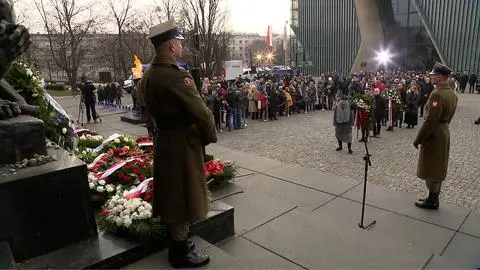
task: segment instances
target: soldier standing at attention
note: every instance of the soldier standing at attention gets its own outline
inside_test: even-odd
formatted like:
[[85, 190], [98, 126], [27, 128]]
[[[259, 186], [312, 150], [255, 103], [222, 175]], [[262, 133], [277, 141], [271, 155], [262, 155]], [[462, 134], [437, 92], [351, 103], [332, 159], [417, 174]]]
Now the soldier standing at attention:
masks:
[[153, 118], [155, 122], [154, 149], [154, 183], [153, 214], [161, 217], [162, 221], [166, 227], [170, 242], [168, 258], [173, 267], [180, 268], [185, 267], [189, 268], [203, 266], [210, 262], [209, 256], [193, 252], [195, 245], [187, 240], [189, 224], [204, 220], [208, 211], [207, 189], [204, 173], [203, 146], [217, 141], [213, 117], [211, 112], [204, 103], [197, 90], [192, 76], [185, 70], [176, 65], [176, 61], [182, 57], [182, 42], [183, 38], [178, 28], [173, 21], [168, 21], [150, 28], [148, 37], [154, 46], [156, 53], [150, 67], [145, 72], [141, 82], [140, 90], [144, 99], [146, 110]]
[[427, 198], [421, 199], [414, 204], [418, 207], [428, 209], [439, 209], [439, 196], [441, 188], [441, 183], [446, 179], [449, 157], [450, 139], [449, 124], [454, 116], [458, 100], [454, 90], [450, 87], [447, 80], [453, 70], [442, 64], [437, 62], [430, 73], [432, 82], [436, 87], [432, 92], [427, 103], [427, 111], [424, 122], [413, 144], [416, 149], [421, 144], [417, 172], [417, 176], [421, 179], [425, 180], [429, 192]]

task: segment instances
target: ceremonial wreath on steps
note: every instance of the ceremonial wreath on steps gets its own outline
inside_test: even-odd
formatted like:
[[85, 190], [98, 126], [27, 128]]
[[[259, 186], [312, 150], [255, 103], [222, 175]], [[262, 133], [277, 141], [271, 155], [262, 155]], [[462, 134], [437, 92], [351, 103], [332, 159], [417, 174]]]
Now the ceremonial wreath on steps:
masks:
[[[80, 136], [76, 155], [87, 163], [89, 184], [92, 200], [98, 204], [102, 204], [98, 226], [103, 230], [110, 232], [130, 235], [140, 239], [149, 239], [162, 237], [164, 233], [164, 228], [159, 217], [153, 217], [152, 206], [154, 194], [153, 169], [153, 142], [152, 137], [141, 137], [136, 139], [118, 134], [114, 134], [106, 139], [86, 129], [77, 129], [76, 133]], [[236, 175], [237, 167], [233, 162], [227, 161], [213, 160], [204, 164], [204, 172], [208, 187], [212, 190], [230, 182]]]
[[[153, 141], [151, 137], [134, 138], [118, 134], [114, 134], [106, 139], [92, 131], [83, 128], [77, 129], [65, 110], [44, 90], [35, 70], [25, 63], [18, 61], [13, 63], [5, 77], [8, 82], [16, 89], [23, 89], [19, 92], [29, 104], [40, 106], [39, 118], [43, 120], [45, 124], [47, 138], [56, 143], [68, 151], [72, 151], [77, 157], [87, 163], [88, 175], [88, 183], [90, 188], [92, 201], [101, 208], [101, 216], [98, 222], [100, 229], [114, 233], [126, 234], [141, 239], [145, 239], [162, 236], [164, 229], [160, 219], [152, 217], [153, 185]], [[232, 180], [236, 176], [237, 167], [233, 162], [216, 160], [205, 163], [204, 168], [206, 183], [210, 190], [217, 188]]]

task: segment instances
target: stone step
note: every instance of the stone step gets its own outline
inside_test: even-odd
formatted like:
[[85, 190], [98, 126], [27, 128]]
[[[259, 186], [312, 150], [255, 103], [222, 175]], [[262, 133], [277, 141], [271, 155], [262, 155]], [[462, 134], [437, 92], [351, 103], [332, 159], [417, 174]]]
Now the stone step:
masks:
[[[236, 258], [230, 255], [221, 249], [216, 246], [197, 236], [191, 238], [195, 243], [197, 252], [202, 253], [208, 254], [210, 256], [211, 262], [207, 265], [202, 268], [204, 269], [239, 269], [240, 261]], [[168, 249], [164, 249], [147, 257], [136, 262], [126, 266], [121, 269], [166, 269], [171, 268], [167, 258], [168, 254]]]
[[434, 255], [433, 257], [425, 268], [426, 269], [480, 269], [480, 265], [477, 266], [473, 266], [468, 263], [460, 261], [459, 261], [455, 258], [450, 257], [452, 256], [444, 256]]
[[[43, 269], [47, 268], [64, 269], [81, 269], [88, 268], [93, 269], [110, 268], [120, 268], [142, 259], [154, 253], [167, 247], [167, 239], [162, 239], [155, 243], [151, 242], [141, 242], [101, 232], [99, 232], [98, 236], [79, 242], [62, 249], [34, 258], [23, 263], [19, 266], [26, 269]], [[203, 238], [214, 243], [222, 240], [233, 235], [234, 231], [234, 213], [233, 208], [221, 202], [215, 202], [210, 205], [210, 211], [206, 220], [192, 225], [191, 230], [192, 235], [199, 235]]]
[[10, 249], [8, 243], [4, 242], [0, 242], [0, 269], [5, 269], [13, 267], [15, 263]]

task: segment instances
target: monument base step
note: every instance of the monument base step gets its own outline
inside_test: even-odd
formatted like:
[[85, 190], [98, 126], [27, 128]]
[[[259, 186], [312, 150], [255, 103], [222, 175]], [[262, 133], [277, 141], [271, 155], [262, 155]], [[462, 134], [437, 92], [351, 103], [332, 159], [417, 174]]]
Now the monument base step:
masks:
[[133, 124], [140, 125], [138, 124], [142, 124], [145, 122], [140, 118], [142, 117], [129, 113], [126, 114], [121, 116], [121, 121], [122, 121]]
[[[23, 269], [44, 269], [48, 268], [73, 269], [104, 269], [121, 268], [144, 258], [167, 247], [167, 239], [162, 239], [155, 242], [141, 242], [120, 237], [103, 232], [99, 232], [98, 236], [77, 243], [67, 247], [22, 263], [19, 267]], [[234, 233], [234, 208], [221, 202], [214, 202], [211, 206], [207, 219], [191, 226], [191, 235], [195, 235], [211, 243], [215, 243], [233, 235]]]

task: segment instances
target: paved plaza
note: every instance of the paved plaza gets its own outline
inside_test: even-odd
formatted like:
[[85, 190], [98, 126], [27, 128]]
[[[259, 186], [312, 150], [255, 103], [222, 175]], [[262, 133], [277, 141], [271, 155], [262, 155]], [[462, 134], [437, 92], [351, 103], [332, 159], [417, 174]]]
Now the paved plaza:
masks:
[[[206, 151], [221, 159], [235, 161], [240, 167], [239, 174], [234, 183], [212, 192], [212, 199], [219, 199], [235, 208], [235, 235], [219, 243], [212, 244], [194, 236], [198, 250], [208, 253], [213, 260], [206, 269], [331, 269], [335, 268], [362, 269], [471, 269], [479, 266], [480, 225], [480, 210], [462, 206], [473, 206], [478, 199], [479, 181], [478, 159], [476, 139], [479, 131], [472, 123], [477, 114], [476, 105], [480, 100], [480, 95], [460, 95], [459, 109], [452, 125], [452, 155], [449, 177], [439, 211], [428, 211], [414, 207], [413, 203], [423, 190], [423, 182], [413, 177], [418, 153], [411, 144], [417, 130], [397, 129], [392, 133], [383, 132], [381, 138], [369, 142], [373, 165], [369, 174], [370, 183], [367, 191], [366, 224], [374, 219], [378, 222], [369, 231], [358, 228], [362, 197], [363, 159], [364, 151], [362, 143], [354, 142], [354, 155], [336, 151], [331, 112], [321, 111], [284, 118], [274, 122], [249, 122], [246, 129], [222, 133], [218, 144], [209, 145]], [[121, 111], [98, 106], [104, 122], [86, 126], [106, 137], [116, 132], [136, 136], [146, 135], [146, 129], [140, 125], [133, 125], [119, 121]], [[168, 268], [166, 249], [125, 267], [129, 269], [157, 269]], [[78, 113], [78, 98], [65, 97], [58, 100], [76, 121]], [[124, 104], [132, 103], [129, 98], [124, 97]], [[457, 204], [449, 204], [447, 199]]]
[[[333, 111], [316, 111], [312, 113], [298, 115], [267, 123], [249, 122], [248, 128], [230, 133], [225, 133], [220, 136], [219, 144], [231, 148], [254, 153], [288, 163], [295, 163], [302, 166], [334, 174], [355, 180], [362, 181], [364, 176], [364, 166], [363, 157], [365, 153], [364, 145], [356, 140], [353, 145], [354, 155], [348, 155], [346, 151], [340, 152], [334, 151], [337, 146], [332, 123]], [[449, 169], [447, 179], [443, 186], [442, 201], [450, 202], [467, 207], [474, 207], [480, 200], [480, 145], [480, 127], [473, 125], [473, 121], [480, 115], [480, 95], [464, 94], [459, 94], [459, 102], [457, 111], [450, 127], [451, 133], [451, 148]], [[372, 166], [369, 171], [369, 182], [395, 190], [405, 191], [421, 195], [425, 189], [424, 182], [416, 179], [416, 168], [419, 151], [412, 146], [419, 127], [412, 130], [406, 129], [404, 124], [404, 128], [395, 128], [394, 132], [388, 132], [383, 128], [379, 139], [372, 138], [368, 145], [372, 158]]]
[[[267, 123], [248, 120], [248, 128], [220, 134], [218, 144], [234, 149], [257, 154], [291, 164], [295, 164], [358, 181], [363, 181], [364, 167], [363, 157], [365, 153], [363, 144], [355, 140], [353, 145], [354, 155], [348, 155], [346, 151], [335, 152], [337, 146], [332, 123], [333, 111], [316, 111], [312, 113], [294, 115], [290, 118], [280, 117], [279, 120]], [[473, 121], [480, 115], [480, 94], [459, 94], [459, 101], [457, 111], [450, 127], [451, 133], [451, 149], [448, 175], [441, 196], [443, 202], [449, 202], [468, 207], [475, 207], [480, 199], [480, 141], [480, 127], [473, 125]], [[372, 158], [372, 166], [369, 170], [369, 182], [391, 189], [410, 192], [420, 196], [425, 192], [424, 182], [415, 177], [418, 152], [413, 146], [413, 142], [419, 127], [410, 130], [405, 128], [397, 128], [392, 132], [388, 132], [383, 128], [379, 139], [373, 138], [368, 145]], [[106, 109], [101, 106], [96, 106], [103, 119], [103, 124], [90, 124], [89, 127], [97, 130], [105, 136], [118, 132], [139, 136], [146, 135], [145, 127], [120, 122], [121, 110]], [[58, 99], [76, 122], [78, 113], [78, 98], [64, 97]], [[127, 94], [123, 99], [124, 104], [131, 104], [131, 97]]]

